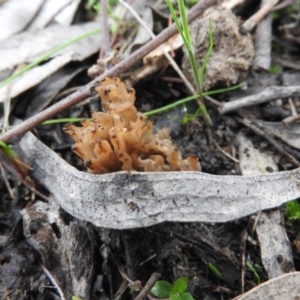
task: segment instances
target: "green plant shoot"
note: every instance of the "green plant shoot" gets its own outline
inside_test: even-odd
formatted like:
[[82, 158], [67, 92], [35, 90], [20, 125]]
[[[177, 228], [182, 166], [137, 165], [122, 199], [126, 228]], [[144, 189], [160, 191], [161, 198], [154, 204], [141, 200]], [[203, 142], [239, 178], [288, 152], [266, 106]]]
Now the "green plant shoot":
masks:
[[207, 64], [212, 52], [214, 44], [211, 21], [209, 19], [209, 38], [210, 42], [209, 44], [209, 48], [206, 54], [202, 65], [199, 74], [199, 82], [202, 84], [206, 67]]
[[171, 300], [192, 300], [194, 299], [191, 294], [187, 292], [188, 284], [188, 279], [185, 277], [181, 277], [174, 282], [173, 285], [166, 281], [157, 281], [154, 286], [151, 290], [151, 293], [157, 297], [162, 299], [166, 299], [167, 298]]
[[[182, 38], [187, 51], [189, 60], [191, 67], [196, 87], [197, 98], [200, 99], [202, 110], [205, 120], [208, 125], [212, 124], [210, 117], [208, 113], [205, 105], [203, 101], [202, 86], [202, 81], [205, 69], [205, 64], [208, 60], [212, 50], [213, 42], [210, 45], [210, 50], [205, 57], [205, 61], [200, 71], [198, 69], [195, 56], [188, 25], [186, 10], [183, 0], [177, 0], [178, 4], [181, 20], [179, 20], [175, 12], [175, 10], [171, 0], [167, 0], [168, 6], [173, 19]], [[210, 43], [213, 39], [212, 36], [211, 27], [210, 25]]]
[[255, 278], [256, 278], [257, 284], [258, 286], [261, 282], [261, 281], [260, 277], [257, 272], [255, 266], [253, 266], [253, 265], [248, 259], [246, 262], [247, 267], [252, 271]]
[[299, 221], [300, 219], [300, 206], [298, 202], [296, 201], [290, 201], [286, 203], [285, 208], [285, 213], [289, 221]]
[[222, 274], [217, 267], [212, 264], [213, 263], [208, 263], [208, 267], [213, 274], [217, 277], [221, 279], [222, 278]]
[[157, 281], [151, 290], [151, 293], [156, 296], [160, 298], [169, 298], [170, 293], [171, 293], [173, 286], [167, 281]]
[[2, 141], [0, 141], [0, 162], [7, 162], [22, 178], [25, 178], [27, 175], [28, 171], [30, 168], [30, 167], [23, 163], [18, 157], [9, 145], [8, 145]]
[[16, 156], [16, 154], [14, 152], [11, 147], [2, 141], [0, 141], [0, 147], [3, 153], [9, 158], [15, 158]]
[[[182, 105], [192, 100], [199, 98], [199, 96], [197, 95], [193, 95], [177, 101], [170, 104], [157, 109], [152, 110], [145, 113], [145, 115], [149, 116], [152, 115], [166, 111], [175, 107], [179, 105]], [[217, 94], [231, 91], [236, 89], [241, 88], [245, 85], [245, 83], [241, 83], [232, 87], [216, 90], [205, 92], [203, 92], [203, 96], [209, 96]], [[200, 106], [201, 108], [202, 110], [202, 106]]]
[[[177, 101], [163, 107], [146, 112], [144, 114], [148, 116], [157, 114], [171, 109], [177, 106], [182, 105], [183, 105], [188, 102], [194, 100], [198, 98], [198, 95], [193, 95]], [[42, 123], [44, 125], [48, 125], [62, 123], [66, 123], [79, 122], [83, 120], [83, 118], [64, 118], [60, 119], [50, 119]], [[231, 91], [240, 88], [244, 87], [244, 83], [240, 83], [240, 84], [227, 88], [216, 90], [205, 92], [203, 94], [204, 96], [208, 96], [217, 94]], [[199, 106], [199, 107], [195, 113], [184, 118], [183, 122], [187, 122], [193, 119], [202, 110], [201, 106]]]

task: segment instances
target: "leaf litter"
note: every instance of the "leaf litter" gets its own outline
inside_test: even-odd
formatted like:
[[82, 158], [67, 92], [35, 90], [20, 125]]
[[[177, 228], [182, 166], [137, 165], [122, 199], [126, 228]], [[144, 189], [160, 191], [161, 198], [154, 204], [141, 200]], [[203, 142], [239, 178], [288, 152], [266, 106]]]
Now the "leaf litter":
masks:
[[[53, 24], [70, 25], [74, 17], [75, 12], [77, 7], [75, 5], [75, 10], [71, 15], [71, 20], [70, 18], [66, 18], [66, 19], [59, 22], [59, 14], [63, 13], [64, 10], [68, 8], [69, 5], [73, 3], [78, 6], [80, 2], [81, 1], [74, 0], [64, 0], [60, 1], [56, 0], [48, 0], [43, 2], [43, 4], [37, 15], [34, 19], [30, 24], [28, 30], [32, 30], [30, 31], [41, 29], [46, 27], [50, 24]], [[67, 21], [70, 20], [69, 22]]]
[[[0, 208], [5, 214], [0, 221], [10, 226], [3, 228], [2, 235], [12, 235], [15, 239], [15, 245], [10, 239], [6, 245], [18, 249], [18, 236], [26, 236], [25, 245], [31, 245], [31, 249], [40, 254], [41, 259], [33, 262], [43, 276], [29, 290], [20, 269], [15, 269], [20, 283], [17, 287], [12, 284], [13, 279], [6, 271], [0, 285], [12, 299], [20, 299], [21, 292], [32, 297], [33, 293], [41, 295], [42, 299], [57, 299], [59, 290], [68, 298], [75, 296], [85, 299], [95, 299], [100, 295], [104, 297], [113, 297], [121, 283], [124, 270], [131, 280], [141, 280], [144, 284], [152, 272], [160, 272], [163, 278], [171, 282], [183, 276], [189, 277], [190, 291], [195, 299], [231, 299], [242, 291], [239, 270], [242, 266], [239, 261], [241, 241], [239, 237], [251, 224], [251, 218], [246, 217], [239, 219], [238, 215], [234, 216], [235, 221], [217, 224], [218, 219], [209, 218], [211, 211], [222, 211], [222, 200], [217, 201], [215, 207], [204, 202], [195, 209], [198, 220], [202, 209], [209, 223], [183, 223], [173, 222], [126, 231], [114, 230], [97, 227], [73, 217], [54, 205], [53, 199], [51, 208], [46, 204], [31, 201], [32, 195], [14, 199], [10, 206], [7, 196]], [[210, 113], [215, 123], [210, 134], [202, 121], [201, 117], [197, 116], [185, 125], [181, 124], [182, 115], [195, 109], [194, 104], [190, 103], [185, 108], [177, 109], [178, 114], [170, 118], [167, 114], [157, 117], [172, 124], [175, 131], [171, 132], [172, 138], [184, 155], [192, 153], [199, 156], [204, 173], [235, 175], [243, 173], [242, 154], [236, 150], [246, 143], [235, 138], [241, 133], [246, 134], [256, 148], [255, 159], [251, 154], [248, 165], [254, 162], [254, 168], [265, 171], [292, 170], [294, 165], [286, 161], [279, 151], [267, 145], [264, 139], [241, 127], [235, 118], [235, 111], [229, 116], [220, 116], [216, 109], [210, 108]], [[262, 291], [252, 290], [255, 295], [264, 295], [271, 293], [273, 281], [269, 279], [281, 273], [293, 271], [293, 262], [290, 254], [279, 248], [269, 249], [275, 238], [277, 247], [283, 242], [283, 247], [292, 251], [287, 239], [285, 228], [280, 225], [280, 210], [268, 214], [263, 212], [257, 224], [257, 232], [258, 238], [256, 242], [262, 253], [248, 241], [247, 252], [248, 258], [264, 265], [264, 270], [257, 271], [264, 282]], [[155, 108], [172, 98], [184, 95], [185, 88], [168, 80], [175, 74], [168, 68], [164, 73], [149, 75], [136, 85], [137, 94], [149, 100], [149, 105], [143, 98], [137, 101], [137, 106], [150, 105]], [[28, 158], [32, 160], [33, 172], [39, 188], [48, 187], [59, 203], [60, 198], [58, 188], [61, 174], [55, 173], [50, 160], [40, 157], [42, 165], [35, 164], [34, 156]], [[57, 130], [38, 130], [41, 140], [53, 148], [58, 148], [55, 141], [59, 140], [69, 148], [71, 141], [61, 135], [59, 125]], [[35, 52], [35, 48], [28, 42], [28, 50], [25, 54], [14, 52], [22, 57], [6, 64], [6, 60], [3, 55], [4, 70], [11, 70], [23, 62], [30, 62], [46, 50]], [[239, 117], [245, 118], [254, 117], [262, 122], [263, 127], [270, 129], [262, 114], [264, 103], [260, 106], [241, 109]], [[57, 254], [49, 241], [55, 241], [56, 249], [67, 249], [57, 259], [80, 257], [68, 265], [64, 263], [64, 270], [47, 262]], [[297, 139], [296, 122], [294, 135], [282, 127], [281, 120], [277, 118], [276, 122], [279, 126], [271, 125], [278, 131], [270, 133], [285, 141]], [[176, 206], [168, 220], [179, 221], [185, 214], [179, 211], [188, 205], [180, 197], [173, 199], [172, 204]], [[284, 298], [284, 290], [293, 285], [289, 280], [298, 273], [290, 273], [291, 277], [278, 277], [277, 294]], [[246, 209], [251, 205], [242, 198], [240, 193], [234, 196], [241, 198], [240, 210], [246, 215], [265, 208], [266, 201], [262, 201], [261, 206], [248, 213]], [[140, 217], [146, 208], [132, 201], [125, 208]], [[60, 147], [60, 155], [80, 169], [80, 163], [68, 151]], [[256, 281], [251, 272], [247, 269], [245, 280], [245, 291], [256, 285]], [[19, 227], [19, 231], [13, 231], [19, 219], [13, 219], [13, 211], [19, 211], [24, 208], [22, 212], [24, 228]], [[240, 166], [212, 146], [212, 137], [223, 151], [240, 159]], [[259, 188], [260, 181], [254, 182], [250, 178], [249, 184], [258, 187], [254, 202], [265, 196], [264, 189]], [[269, 103], [274, 107], [278, 106], [287, 111], [291, 108], [285, 98], [280, 103]], [[216, 278], [213, 273], [207, 273], [207, 266], [214, 266], [223, 276]], [[58, 39], [63, 27], [53, 25], [45, 29], [44, 33], [54, 27], [58, 28], [52, 32]], [[266, 149], [273, 161], [265, 163], [259, 158]], [[13, 262], [5, 259], [1, 262], [0, 270], [8, 270]], [[90, 271], [94, 270], [92, 284], [86, 278], [85, 261]], [[75, 229], [69, 236], [70, 243], [65, 243], [61, 237], [71, 228]], [[49, 233], [48, 246], [43, 248], [43, 229]], [[289, 185], [285, 189], [282, 185], [282, 194], [286, 201], [291, 190]], [[285, 174], [291, 174], [285, 181], [290, 184], [292, 177], [299, 173], [295, 172], [280, 173], [283, 179]], [[87, 101], [86, 107], [81, 110], [83, 117], [87, 117], [91, 102]], [[58, 183], [50, 189], [50, 174], [57, 177]], [[84, 204], [77, 216], [85, 219], [87, 208]], [[5, 48], [13, 53], [14, 46], [1, 43], [0, 52]], [[98, 250], [94, 243], [100, 245], [107, 244], [111, 250]], [[93, 46], [86, 43], [83, 48], [78, 48], [78, 55]], [[13, 110], [11, 114], [21, 118], [25, 117], [21, 111]], [[155, 214], [150, 214], [153, 224], [158, 220], [165, 221]], [[73, 188], [72, 192], [68, 192], [66, 198], [78, 194], [79, 189]], [[94, 53], [98, 52], [101, 41], [95, 39]], [[25, 43], [35, 37], [24, 31]], [[209, 179], [207, 185], [203, 185], [203, 198], [209, 190]], [[224, 175], [224, 192], [231, 195]], [[231, 100], [230, 95], [220, 96], [219, 101]], [[260, 86], [259, 75], [254, 80], [253, 86]], [[71, 178], [66, 178], [66, 185], [72, 189]], [[82, 79], [77, 78], [70, 86], [81, 83]], [[279, 261], [270, 270], [270, 264], [280, 257]], [[37, 211], [36, 216], [27, 218], [31, 211]], [[233, 182], [233, 187], [240, 182], [238, 175]], [[294, 101], [297, 111], [299, 102], [295, 96]], [[297, 197], [297, 179], [293, 197]], [[266, 190], [275, 192], [278, 190], [266, 186]], [[131, 195], [138, 198], [146, 193], [144, 189], [142, 194]], [[54, 47], [66, 40], [63, 36]], [[127, 291], [121, 297], [130, 298]], [[275, 178], [277, 173], [264, 176]], [[135, 190], [136, 181], [129, 186]], [[170, 185], [165, 190], [168, 198]], [[63, 89], [63, 84], [57, 87], [57, 91]], [[233, 207], [224, 210], [229, 214]], [[122, 179], [118, 184], [122, 184], [128, 179]], [[299, 293], [289, 288], [289, 293]], [[87, 226], [91, 228], [93, 233], [86, 230]], [[270, 230], [268, 226], [274, 226], [274, 231]], [[25, 252], [26, 246], [21, 252], [21, 257]], [[64, 28], [69, 30], [77, 25]], [[63, 163], [58, 162], [57, 166], [61, 167]], [[0, 188], [5, 192], [2, 182]], [[82, 240], [81, 235], [89, 237]], [[211, 175], [201, 174], [205, 178]], [[155, 183], [155, 177], [149, 181]], [[38, 289], [37, 285], [46, 287]], [[183, 177], [175, 180], [183, 181]], [[19, 191], [21, 187], [13, 187]], [[71, 278], [64, 274], [72, 274]], [[57, 94], [54, 89], [51, 94]], [[129, 180], [134, 180], [135, 174]], [[49, 284], [55, 288], [49, 289]]]

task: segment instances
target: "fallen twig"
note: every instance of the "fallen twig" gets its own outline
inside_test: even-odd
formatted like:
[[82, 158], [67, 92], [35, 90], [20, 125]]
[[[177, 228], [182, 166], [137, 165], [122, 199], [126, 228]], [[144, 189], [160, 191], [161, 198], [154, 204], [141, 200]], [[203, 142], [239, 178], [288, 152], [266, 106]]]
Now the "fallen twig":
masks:
[[280, 0], [266, 0], [263, 5], [258, 12], [253, 15], [246, 21], [244, 23], [241, 29], [244, 34], [251, 32], [254, 27], [269, 13], [271, 12], [273, 8], [279, 1]]
[[137, 296], [134, 300], [142, 300], [146, 298], [147, 294], [148, 294], [155, 283], [160, 277], [161, 275], [158, 273], [153, 273], [148, 280], [144, 287]]
[[[23, 135], [44, 121], [54, 116], [72, 106], [91, 96], [93, 87], [96, 84], [106, 76], [115, 76], [127, 70], [139, 60], [159, 46], [161, 44], [166, 41], [177, 32], [176, 24], [173, 24], [164, 30], [152, 40], [119, 63], [106, 72], [96, 78], [81, 89], [57, 103], [48, 108], [36, 115], [15, 126], [15, 127], [0, 136], [0, 139], [6, 143], [15, 141]], [[190, 22], [200, 15], [203, 11], [216, 2], [216, 0], [203, 0], [197, 4], [189, 11], [188, 20]]]
[[[2, 153], [0, 153], [0, 165], [1, 165], [8, 171], [23, 184], [34, 194], [38, 195], [43, 201], [48, 202], [49, 202], [49, 198], [45, 195], [33, 187], [27, 179], [24, 174], [23, 174], [19, 172], [18, 171], [11, 162], [8, 161]], [[9, 186], [7, 181], [8, 192], [9, 191], [10, 191]], [[13, 195], [10, 193], [13, 199]]]
[[296, 0], [285, 0], [283, 1], [279, 4], [273, 7], [272, 11], [275, 11], [280, 10], [288, 6], [292, 5], [295, 1]]
[[[273, 18], [271, 14], [270, 14], [265, 18], [258, 24], [256, 29], [255, 48], [255, 55], [254, 59], [253, 66], [254, 69], [258, 69], [269, 70], [271, 63], [271, 52], [272, 30], [272, 22]], [[262, 2], [262, 6], [267, 5], [269, 0], [263, 0]]]
[[247, 235], [247, 231], [248, 230], [244, 229], [241, 234], [240, 255], [240, 264], [241, 266], [240, 271], [241, 273], [239, 285], [239, 291], [240, 293], [244, 293], [245, 277], [245, 273], [246, 255], [246, 247]]
[[220, 110], [220, 114], [225, 114], [238, 109], [255, 105], [267, 102], [276, 99], [292, 97], [300, 97], [300, 86], [286, 86], [288, 87], [280, 86], [272, 86], [267, 88], [261, 92], [257, 94], [245, 97], [228, 102], [224, 104]]
[[[103, 41], [103, 49], [104, 57], [109, 56], [107, 55], [111, 52], [110, 41], [109, 30], [108, 26], [107, 9], [107, 2], [108, 1], [104, 0], [99, 1], [101, 2], [102, 19], [102, 23]], [[100, 55], [99, 58], [100, 59], [101, 59]]]
[[61, 300], [66, 300], [65, 296], [64, 296], [63, 292], [60, 287], [58, 283], [54, 277], [47, 268], [43, 265], [41, 265], [43, 270], [49, 279], [52, 283], [54, 287], [55, 287], [57, 291], [60, 296]]
[[[163, 50], [162, 48], [163, 53], [170, 64], [174, 69], [182, 80], [190, 92], [192, 94], [196, 94], [196, 92], [194, 88], [183, 73], [175, 61], [169, 53], [163, 48]], [[156, 36], [148, 26], [141, 18], [138, 14], [129, 4], [122, 0], [118, 0], [123, 6], [127, 8], [140, 24], [140, 25], [144, 27], [153, 40]]]
[[243, 0], [223, 0], [223, 3], [222, 1], [221, 6], [225, 8], [226, 9], [232, 10], [232, 9], [241, 4], [245, 1]]

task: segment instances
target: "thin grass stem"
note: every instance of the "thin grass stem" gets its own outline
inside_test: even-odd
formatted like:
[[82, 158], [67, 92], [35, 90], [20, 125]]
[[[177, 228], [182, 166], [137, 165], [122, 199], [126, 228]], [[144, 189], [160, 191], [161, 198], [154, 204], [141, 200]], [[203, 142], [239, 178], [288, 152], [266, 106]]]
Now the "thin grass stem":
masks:
[[[163, 112], [173, 108], [179, 105], [181, 105], [193, 100], [197, 99], [200, 96], [198, 95], [193, 95], [177, 101], [176, 101], [170, 104], [157, 109], [152, 110], [144, 113], [148, 116]], [[216, 90], [205, 92], [202, 94], [204, 97], [231, 91], [239, 88], [243, 87], [245, 83], [244, 82], [237, 85], [227, 88]], [[204, 108], [206, 109], [205, 105], [204, 107], [203, 105], [201, 108], [202, 112]]]
[[204, 78], [204, 74], [206, 69], [206, 66], [211, 55], [213, 49], [214, 43], [212, 32], [212, 27], [210, 19], [209, 21], [209, 38], [210, 42], [209, 44], [209, 48], [206, 54], [201, 68], [199, 74], [199, 80], [202, 84]]
[[[196, 95], [193, 95], [179, 100], [163, 107], [146, 112], [144, 114], [148, 116], [157, 114], [171, 109], [177, 106], [182, 105], [190, 101], [197, 99], [200, 96]], [[83, 120], [83, 118], [64, 118], [60, 119], [50, 119], [42, 123], [44, 125], [49, 125], [61, 123], [66, 123], [79, 122]], [[205, 92], [203, 94], [204, 97], [231, 91], [242, 87], [246, 84], [244, 82], [237, 85], [227, 88], [216, 90]], [[203, 106], [199, 106], [201, 107], [196, 111], [200, 112], [203, 108]]]
[[[202, 112], [206, 123], [210, 126], [213, 125], [203, 100], [202, 86], [202, 82], [205, 69], [205, 65], [199, 72], [195, 56], [188, 24], [187, 19], [186, 9], [184, 4], [184, 0], [177, 0], [178, 5], [181, 19], [181, 23], [176, 14], [171, 0], [167, 0], [168, 7], [176, 25], [179, 32], [182, 37], [185, 46], [187, 50], [188, 57], [192, 71], [196, 88], [197, 95], [196, 99], [198, 99], [202, 108]], [[211, 52], [208, 51], [206, 58], [206, 62], [207, 64]], [[202, 72], [202, 78], [199, 77], [199, 74]], [[211, 30], [209, 35], [212, 36]], [[211, 48], [213, 47], [213, 43], [209, 43], [212, 44]], [[210, 39], [211, 42], [211, 36]]]

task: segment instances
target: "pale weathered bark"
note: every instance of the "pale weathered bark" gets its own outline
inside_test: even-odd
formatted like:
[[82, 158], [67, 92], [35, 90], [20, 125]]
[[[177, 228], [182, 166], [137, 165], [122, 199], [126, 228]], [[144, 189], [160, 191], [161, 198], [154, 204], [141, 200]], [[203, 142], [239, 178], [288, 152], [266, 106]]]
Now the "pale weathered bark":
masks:
[[120, 229], [144, 227], [167, 221], [174, 221], [225, 222], [249, 215], [257, 211], [275, 207], [300, 196], [300, 170], [247, 177], [239, 176], [221, 176], [211, 175], [199, 172], [173, 172], [133, 173], [122, 172], [100, 175], [95, 175], [79, 171], [68, 164], [31, 134], [26, 134], [15, 149], [21, 158], [33, 168], [32, 175], [48, 188], [62, 208], [77, 218], [91, 222], [97, 226]]
[[252, 106], [267, 102], [276, 99], [292, 97], [299, 97], [300, 93], [300, 86], [290, 86], [286, 87], [280, 86], [272, 86], [267, 88], [261, 92], [257, 94], [248, 96], [231, 101], [226, 103], [221, 107], [220, 112], [221, 114], [225, 114], [241, 108]]

